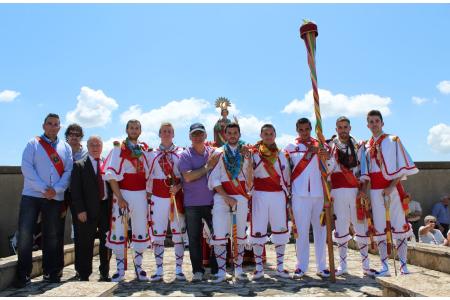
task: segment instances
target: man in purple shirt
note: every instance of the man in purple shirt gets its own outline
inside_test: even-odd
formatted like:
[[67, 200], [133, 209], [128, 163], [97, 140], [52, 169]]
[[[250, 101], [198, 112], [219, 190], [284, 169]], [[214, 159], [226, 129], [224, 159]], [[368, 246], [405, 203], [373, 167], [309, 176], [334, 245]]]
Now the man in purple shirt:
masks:
[[[210, 229], [212, 228], [212, 217], [211, 212], [213, 204], [213, 192], [208, 188], [207, 175], [209, 171], [213, 168], [218, 161], [219, 155], [211, 155], [215, 149], [205, 145], [205, 141], [207, 136], [205, 128], [201, 123], [196, 123], [191, 125], [189, 134], [192, 145], [181, 153], [179, 164], [179, 169], [182, 175], [183, 179], [184, 202], [186, 223], [189, 240], [189, 249], [191, 262], [194, 276], [192, 282], [203, 280], [205, 271], [202, 264], [202, 250], [201, 246], [202, 228], [202, 218], [206, 221]], [[216, 275], [218, 267], [214, 255], [211, 254], [210, 259], [211, 273]]]

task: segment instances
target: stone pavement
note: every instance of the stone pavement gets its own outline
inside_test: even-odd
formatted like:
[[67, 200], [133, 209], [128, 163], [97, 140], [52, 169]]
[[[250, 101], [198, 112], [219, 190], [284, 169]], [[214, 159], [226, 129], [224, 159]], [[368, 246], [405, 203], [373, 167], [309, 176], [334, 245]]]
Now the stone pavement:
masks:
[[[129, 254], [129, 269], [126, 274], [126, 280], [118, 285], [117, 289], [112, 289], [110, 283], [98, 283], [98, 255], [94, 259], [94, 272], [89, 283], [74, 284], [73, 279], [75, 274], [74, 265], [70, 265], [65, 268], [62, 282], [58, 284], [49, 284], [42, 282], [42, 276], [33, 279], [31, 285], [19, 290], [8, 288], [0, 293], [0, 297], [13, 296], [81, 296], [91, 295], [84, 286], [88, 285], [90, 290], [110, 290], [110, 296], [148, 296], [152, 297], [165, 296], [274, 296], [382, 296], [382, 288], [375, 280], [362, 274], [359, 252], [349, 249], [348, 262], [350, 274], [342, 277], [338, 277], [336, 283], [332, 284], [328, 279], [322, 279], [315, 274], [315, 261], [313, 244], [310, 250], [310, 268], [305, 277], [301, 279], [281, 279], [274, 276], [276, 263], [276, 258], [273, 245], [267, 245], [267, 262], [265, 266], [265, 277], [257, 281], [239, 282], [226, 282], [218, 284], [213, 284], [208, 282], [190, 283], [192, 277], [188, 250], [185, 251], [184, 272], [188, 280], [187, 282], [181, 282], [175, 281], [175, 268], [173, 248], [166, 248], [165, 255], [165, 271], [164, 282], [157, 283], [141, 282], [136, 281], [131, 258], [131, 250]], [[296, 258], [294, 244], [288, 244], [286, 248], [285, 266], [290, 272], [294, 271]], [[143, 266], [150, 276], [155, 269], [153, 251], [147, 251], [144, 256]], [[370, 255], [373, 268], [380, 269], [380, 264], [378, 256]], [[111, 276], [115, 270], [115, 260], [111, 259]], [[250, 274], [255, 266], [245, 266], [244, 270]], [[411, 266], [410, 270], [414, 272], [421, 268]], [[337, 250], [335, 246], [335, 255], [337, 258]], [[57, 290], [63, 291], [59, 295]], [[96, 296], [95, 292], [92, 296]]]

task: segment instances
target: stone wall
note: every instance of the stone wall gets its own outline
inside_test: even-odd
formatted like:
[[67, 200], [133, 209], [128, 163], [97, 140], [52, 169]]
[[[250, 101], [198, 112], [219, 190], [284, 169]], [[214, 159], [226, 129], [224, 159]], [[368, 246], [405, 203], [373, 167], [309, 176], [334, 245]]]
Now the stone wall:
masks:
[[[440, 197], [444, 193], [450, 193], [450, 162], [416, 162], [420, 170], [419, 174], [410, 177], [404, 184], [405, 188], [412, 196], [412, 198], [420, 202], [423, 209], [424, 215], [429, 214], [432, 206]], [[23, 183], [20, 167], [0, 167], [0, 192], [1, 198], [0, 221], [0, 257], [4, 257], [10, 255], [9, 248], [8, 236], [15, 232], [17, 227], [19, 206]], [[70, 237], [70, 230], [71, 218], [69, 213], [66, 218], [66, 243], [71, 242]]]
[[[5, 257], [11, 255], [8, 236], [12, 235], [17, 230], [18, 224], [18, 218], [21, 195], [23, 187], [23, 178], [20, 167], [9, 167], [0, 166], [0, 243], [0, 257]], [[65, 244], [71, 243], [70, 232], [71, 234], [71, 220], [70, 211], [69, 211], [66, 218], [65, 237]]]

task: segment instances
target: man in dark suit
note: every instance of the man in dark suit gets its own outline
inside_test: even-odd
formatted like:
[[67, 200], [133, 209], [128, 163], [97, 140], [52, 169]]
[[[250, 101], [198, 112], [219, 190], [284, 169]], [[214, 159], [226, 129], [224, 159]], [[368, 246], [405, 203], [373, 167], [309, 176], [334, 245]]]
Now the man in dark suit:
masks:
[[109, 229], [109, 225], [111, 196], [112, 194], [108, 183], [102, 180], [102, 161], [101, 156], [103, 145], [101, 138], [96, 136], [91, 136], [87, 142], [88, 155], [75, 163], [72, 173], [71, 186], [72, 208], [76, 217], [73, 221], [75, 229], [75, 243], [77, 244], [75, 248], [75, 268], [77, 271], [77, 279], [81, 281], [88, 281], [89, 277], [92, 272], [92, 265], [94, 242], [97, 232], [100, 240], [100, 265], [99, 269], [100, 273], [100, 281], [110, 281], [109, 272], [109, 263], [111, 255], [111, 251], [105, 246], [106, 238], [106, 234]]

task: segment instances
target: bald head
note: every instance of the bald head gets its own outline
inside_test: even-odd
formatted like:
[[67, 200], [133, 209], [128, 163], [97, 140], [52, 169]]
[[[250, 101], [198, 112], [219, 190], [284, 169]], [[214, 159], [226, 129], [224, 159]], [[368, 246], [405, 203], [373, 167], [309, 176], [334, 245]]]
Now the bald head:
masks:
[[87, 146], [89, 155], [96, 159], [101, 157], [101, 155], [103, 148], [103, 142], [100, 136], [90, 136], [87, 142]]

